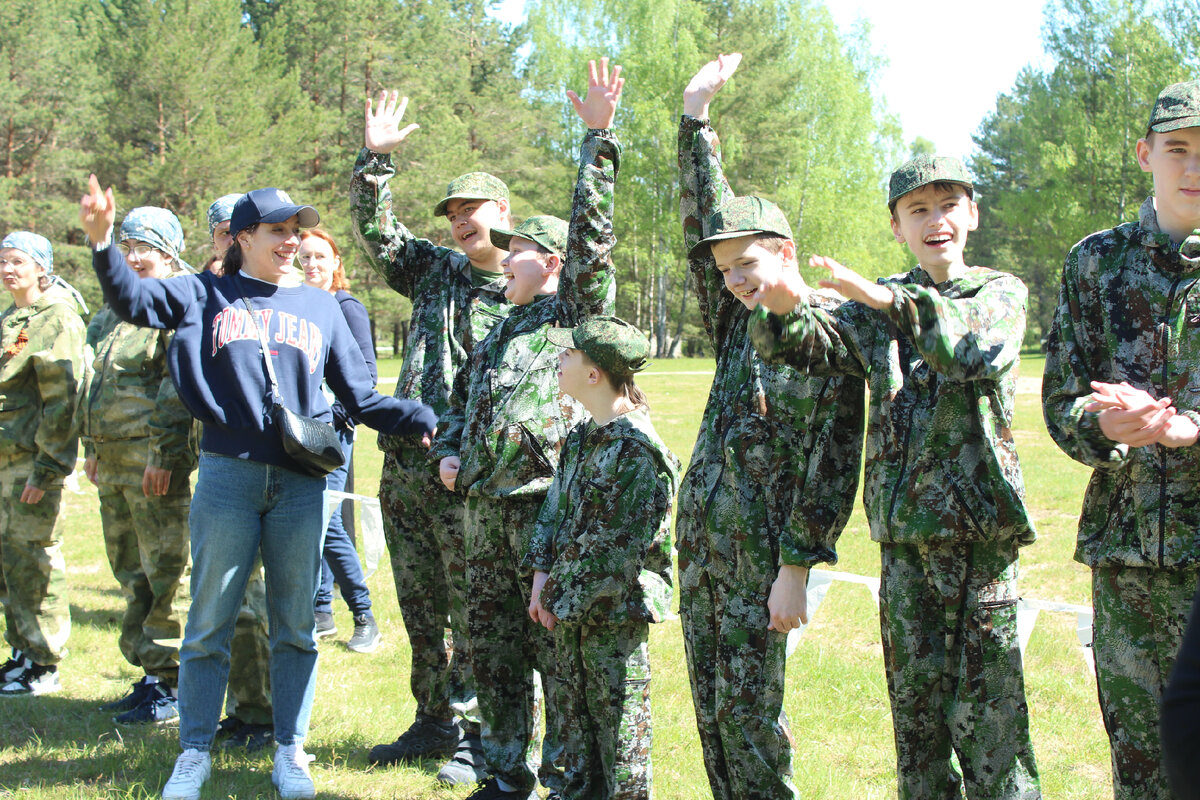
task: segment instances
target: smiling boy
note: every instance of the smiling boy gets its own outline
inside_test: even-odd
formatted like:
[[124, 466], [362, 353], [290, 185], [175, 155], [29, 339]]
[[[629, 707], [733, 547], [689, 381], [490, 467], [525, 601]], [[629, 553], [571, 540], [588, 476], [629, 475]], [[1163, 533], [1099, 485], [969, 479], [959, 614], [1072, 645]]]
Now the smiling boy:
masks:
[[1048, 342], [1042, 395], [1045, 421], [1053, 439], [1067, 455], [1093, 469], [1080, 516], [1075, 559], [1091, 567], [1094, 611], [1093, 638], [1099, 700], [1110, 743], [1115, 799], [1157, 800], [1173, 797], [1161, 764], [1159, 705], [1187, 623], [1200, 563], [1200, 463], [1196, 456], [1200, 367], [1200, 300], [1189, 300], [1200, 274], [1200, 80], [1167, 86], [1156, 100], [1145, 137], [1136, 143], [1137, 163], [1153, 177], [1154, 194], [1143, 202], [1137, 220], [1087, 236], [1066, 257], [1057, 309]]
[[[1027, 295], [1024, 285], [1009, 273], [966, 265], [962, 252], [969, 232], [978, 226], [978, 211], [966, 169], [958, 159], [917, 157], [891, 175], [889, 193], [892, 232], [919, 260], [911, 272], [872, 283], [829, 258], [813, 256], [809, 265], [829, 269], [832, 277], [819, 283], [851, 299], [831, 313], [799, 303], [808, 290], [791, 276], [760, 284], [751, 335], [764, 359], [786, 362], [815, 374], [849, 374], [867, 379], [870, 392], [864, 497], [872, 538], [881, 544], [880, 618], [901, 798], [957, 798], [965, 781], [967, 798], [1038, 798], [1040, 791], [1029, 731], [1016, 621], [1018, 549], [1036, 538], [1023, 501], [1024, 489], [1011, 429]], [[956, 752], [962, 775], [952, 764]]]

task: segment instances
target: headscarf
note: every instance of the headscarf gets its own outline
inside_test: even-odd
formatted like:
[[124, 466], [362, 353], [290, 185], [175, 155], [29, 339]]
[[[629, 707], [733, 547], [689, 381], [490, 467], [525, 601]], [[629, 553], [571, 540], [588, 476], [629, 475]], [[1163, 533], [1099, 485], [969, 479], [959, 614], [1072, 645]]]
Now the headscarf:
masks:
[[38, 264], [43, 267], [46, 275], [51, 275], [53, 271], [53, 254], [51, 244], [47, 238], [38, 234], [26, 231], [15, 231], [7, 235], [0, 243], [0, 247], [18, 249], [26, 253]]
[[182, 228], [176, 215], [164, 208], [146, 206], [135, 208], [128, 212], [121, 225], [117, 241], [122, 241], [131, 239], [144, 242], [176, 259], [184, 249], [184, 237]]
[[210, 205], [207, 215], [210, 235], [210, 240], [213, 236], [216, 228], [220, 223], [231, 219], [233, 206], [242, 195], [239, 193], [234, 193], [225, 195], [219, 198]]

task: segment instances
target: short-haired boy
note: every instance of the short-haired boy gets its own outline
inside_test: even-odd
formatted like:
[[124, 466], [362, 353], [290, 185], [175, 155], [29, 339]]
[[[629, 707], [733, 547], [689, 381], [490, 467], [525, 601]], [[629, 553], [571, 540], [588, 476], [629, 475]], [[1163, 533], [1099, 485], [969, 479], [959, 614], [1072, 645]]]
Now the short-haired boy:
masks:
[[678, 483], [679, 463], [655, 431], [634, 375], [646, 367], [650, 344], [639, 329], [617, 318], [603, 316], [587, 319], [577, 327], [550, 329], [547, 339], [560, 349], [558, 379], [559, 389], [582, 404], [591, 417], [570, 431], [523, 563], [534, 571], [529, 616], [551, 631], [556, 657], [557, 711], [563, 727], [563, 800], [648, 800], [652, 793], [649, 624], [668, 618], [672, 591], [670, 532], [672, 507]]
[[566, 437], [583, 412], [576, 402], [560, 398], [555, 374], [558, 351], [546, 337], [555, 324], [575, 325], [592, 316], [610, 312], [616, 293], [611, 261], [613, 192], [621, 150], [610, 128], [623, 84], [618, 66], [610, 75], [606, 58], [599, 68], [592, 62], [586, 99], [568, 93], [588, 129], [581, 148], [570, 224], [550, 216], [533, 216], [512, 230], [491, 230], [494, 245], [509, 252], [503, 263], [506, 297], [515, 307], [472, 351], [469, 359], [457, 372], [449, 410], [440, 418], [441, 428], [431, 452], [446, 487], [466, 495], [465, 534], [468, 621], [479, 711], [483, 721], [483, 754], [490, 777], [471, 797], [475, 800], [507, 798], [523, 800], [533, 793], [538, 779], [528, 764], [535, 738], [534, 669], [541, 670], [546, 697], [547, 729], [542, 750], [541, 780], [551, 791], [560, 791], [560, 729], [554, 708], [553, 647], [545, 630], [528, 619], [527, 600], [531, 574], [520, 566]]
[[836, 562], [835, 543], [851, 512], [857, 487], [862, 438], [863, 385], [860, 380], [837, 377], [812, 378], [785, 365], [769, 364], [754, 351], [747, 329], [759, 283], [785, 274], [800, 278], [789, 221], [775, 204], [757, 197], [735, 197], [723, 174], [718, 137], [707, 120], [709, 102], [737, 67], [740, 55], [723, 56], [701, 68], [686, 88], [678, 138], [682, 220], [692, 286], [716, 357], [715, 374], [688, 469], [682, 480], [676, 532], [679, 561], [680, 611], [694, 706], [710, 786], [715, 800], [754, 800], [796, 797], [792, 774], [792, 737], [783, 709], [787, 632], [806, 620], [807, 569], [816, 564]]
[[1142, 169], [1152, 174], [1155, 193], [1140, 206], [1139, 219], [1088, 236], [1070, 250], [1064, 266], [1059, 300], [1048, 342], [1042, 395], [1045, 420], [1053, 440], [1072, 458], [1093, 468], [1079, 520], [1075, 559], [1091, 567], [1094, 611], [1093, 636], [1099, 700], [1110, 743], [1115, 798], [1146, 800], [1173, 797], [1161, 765], [1159, 705], [1178, 650], [1196, 589], [1200, 554], [1200, 464], [1196, 448], [1200, 378], [1200, 300], [1192, 299], [1200, 267], [1200, 80], [1168, 86], [1157, 98], [1145, 137], [1136, 143], [1136, 157]]
[[1038, 798], [1040, 789], [1030, 736], [1016, 621], [1018, 548], [1035, 540], [1011, 429], [1020, 352], [1025, 326], [1027, 292], [1021, 280], [1004, 272], [966, 265], [962, 248], [979, 221], [971, 181], [959, 159], [919, 157], [903, 164], [890, 178], [888, 203], [893, 234], [919, 261], [913, 270], [872, 283], [829, 258], [814, 256], [809, 265], [830, 269], [831, 277], [819, 282], [850, 299], [831, 313], [800, 303], [807, 292], [797, 283], [763, 284], [750, 334], [762, 356], [820, 374], [846, 374], [866, 378], [869, 388], [864, 497], [872, 538], [881, 544], [880, 618], [901, 798], [957, 798], [964, 784], [967, 798]]
[[[485, 172], [470, 172], [453, 179], [432, 214], [445, 217], [456, 249], [415, 237], [395, 216], [388, 182], [396, 171], [390, 155], [418, 125], [401, 126], [408, 99], [383, 91], [376, 106], [367, 100], [363, 149], [354, 166], [350, 189], [354, 233], [372, 268], [397, 292], [411, 300], [413, 309], [395, 396], [421, 399], [441, 415], [447, 411], [455, 372], [466, 362], [470, 351], [508, 312], [500, 266], [507, 252], [494, 245], [489, 234], [494, 227], [511, 227], [508, 187], [498, 178]], [[393, 742], [374, 746], [367, 757], [373, 764], [390, 765], [415, 758], [454, 755], [438, 775], [445, 784], [471, 784], [485, 777], [465, 615], [465, 573], [462, 498], [446, 490], [428, 467], [427, 454], [414, 440], [380, 434], [379, 443], [384, 455], [380, 492], [385, 533], [399, 605], [411, 648], [410, 687], [417, 705], [415, 721]], [[450, 618], [452, 657], [447, 657], [446, 617]]]

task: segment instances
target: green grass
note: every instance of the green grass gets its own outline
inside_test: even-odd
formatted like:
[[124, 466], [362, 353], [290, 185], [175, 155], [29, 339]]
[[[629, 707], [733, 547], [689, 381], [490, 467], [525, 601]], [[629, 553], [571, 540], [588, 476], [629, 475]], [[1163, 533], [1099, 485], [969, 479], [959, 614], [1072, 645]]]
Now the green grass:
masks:
[[[95, 492], [88, 488], [66, 500], [66, 547], [74, 626], [62, 672], [64, 692], [49, 697], [5, 699], [0, 704], [0, 798], [156, 798], [178, 752], [175, 729], [121, 729], [95, 707], [123, 693], [139, 674], [122, 659], [117, 644], [121, 597], [105, 560]], [[894, 755], [875, 607], [864, 587], [835, 583], [789, 663], [786, 708], [796, 740], [796, 782], [804, 798], [894, 798]], [[343, 647], [352, 623], [340, 599], [335, 604], [340, 635], [323, 643], [317, 696], [308, 747], [317, 757], [313, 772], [321, 798], [459, 798], [467, 792], [440, 790], [432, 778], [437, 767], [378, 770], [368, 767], [365, 755], [372, 744], [393, 739], [412, 719], [414, 706], [408, 687], [409, 653], [386, 562], [369, 581], [385, 644], [374, 656], [355, 655]], [[1107, 744], [1096, 702], [1095, 685], [1076, 644], [1073, 616], [1042, 612], [1024, 659], [1034, 741], [1046, 797], [1093, 798], [1111, 795]], [[1075, 522], [1088, 472], [1058, 452], [1044, 430], [1037, 394], [1018, 395], [1016, 431], [1039, 541], [1022, 552], [1021, 590], [1024, 597], [1088, 604], [1088, 570], [1072, 561]], [[660, 800], [709, 798], [692, 710], [681, 634], [677, 622], [652, 627], [655, 784]], [[657, 429], [686, 464], [711, 380], [711, 360], [656, 361], [639, 381], [649, 396]], [[218, 754], [204, 798], [275, 796], [270, 784], [270, 755]], [[878, 575], [878, 548], [870, 542], [860, 505], [841, 540], [838, 569], [865, 575]], [[376, 493], [381, 459], [369, 431], [360, 438], [357, 460], [358, 492]], [[1021, 373], [1040, 377], [1041, 357], [1026, 356]], [[395, 376], [399, 362], [382, 361], [381, 374]]]

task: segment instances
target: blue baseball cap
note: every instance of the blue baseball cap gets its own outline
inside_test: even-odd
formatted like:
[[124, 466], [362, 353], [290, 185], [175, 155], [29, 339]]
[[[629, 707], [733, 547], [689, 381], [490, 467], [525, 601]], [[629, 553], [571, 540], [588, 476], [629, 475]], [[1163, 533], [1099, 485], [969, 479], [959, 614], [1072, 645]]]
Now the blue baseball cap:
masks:
[[264, 188], [251, 191], [240, 197], [234, 205], [230, 219], [230, 235], [235, 236], [241, 231], [254, 224], [281, 222], [294, 215], [298, 216], [301, 227], [310, 228], [319, 224], [320, 218], [316, 209], [311, 206], [294, 204], [286, 192], [276, 188]]

